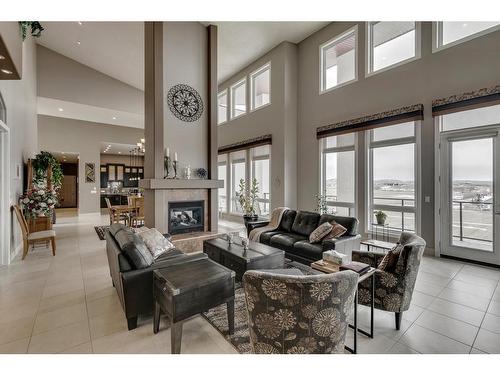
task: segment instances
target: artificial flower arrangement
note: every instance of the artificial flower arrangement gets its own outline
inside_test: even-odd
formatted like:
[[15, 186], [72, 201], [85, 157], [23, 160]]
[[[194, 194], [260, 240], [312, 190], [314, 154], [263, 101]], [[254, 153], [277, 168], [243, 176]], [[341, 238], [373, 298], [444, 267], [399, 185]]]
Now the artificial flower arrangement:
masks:
[[34, 183], [32, 189], [27, 191], [27, 192], [21, 199], [22, 204], [25, 211], [25, 215], [30, 218], [34, 218], [44, 216], [50, 216], [57, 203], [57, 198], [55, 190], [47, 190], [46, 184], [42, 183]]

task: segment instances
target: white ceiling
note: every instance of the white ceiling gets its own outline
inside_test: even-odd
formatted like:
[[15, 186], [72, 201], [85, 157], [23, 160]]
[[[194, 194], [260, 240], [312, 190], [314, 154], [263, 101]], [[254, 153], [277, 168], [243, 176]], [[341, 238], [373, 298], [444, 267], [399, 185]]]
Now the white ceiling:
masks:
[[43, 22], [44, 30], [41, 37], [37, 39], [37, 43], [121, 81], [139, 89], [144, 90], [144, 45], [143, 22]]
[[[144, 31], [142, 22], [43, 22], [45, 29], [38, 43], [61, 54], [139, 89], [144, 90]], [[218, 68], [219, 82], [222, 82], [285, 40], [296, 44], [327, 24], [329, 22], [206, 22], [218, 26]]]
[[[133, 145], [116, 143], [111, 143], [101, 142], [100, 151], [102, 154], [113, 155], [117, 155], [130, 156], [130, 151], [132, 151], [137, 148], [137, 145]], [[137, 141], [139, 142], [142, 140], [138, 139]], [[140, 156], [144, 155], [141, 152]]]
[[255, 60], [282, 42], [287, 41], [294, 43], [298, 43], [321, 28], [328, 24], [328, 22], [209, 22], [218, 26], [218, 77], [219, 83], [224, 81]]

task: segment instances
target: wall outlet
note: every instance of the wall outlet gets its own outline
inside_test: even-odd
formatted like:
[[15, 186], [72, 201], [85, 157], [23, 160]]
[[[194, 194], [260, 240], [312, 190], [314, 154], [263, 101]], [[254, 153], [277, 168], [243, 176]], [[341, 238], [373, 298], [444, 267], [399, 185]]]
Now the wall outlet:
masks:
[[424, 202], [426, 203], [430, 203], [431, 201], [431, 197], [429, 196], [425, 196], [424, 198]]

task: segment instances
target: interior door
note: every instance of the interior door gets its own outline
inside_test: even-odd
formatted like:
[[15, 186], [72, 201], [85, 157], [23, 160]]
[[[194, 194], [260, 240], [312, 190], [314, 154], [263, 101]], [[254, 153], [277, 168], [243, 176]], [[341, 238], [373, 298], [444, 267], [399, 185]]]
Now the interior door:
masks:
[[442, 231], [441, 244], [441, 254], [492, 264], [500, 265], [500, 126], [484, 130], [471, 130], [452, 132], [441, 135], [441, 227]]

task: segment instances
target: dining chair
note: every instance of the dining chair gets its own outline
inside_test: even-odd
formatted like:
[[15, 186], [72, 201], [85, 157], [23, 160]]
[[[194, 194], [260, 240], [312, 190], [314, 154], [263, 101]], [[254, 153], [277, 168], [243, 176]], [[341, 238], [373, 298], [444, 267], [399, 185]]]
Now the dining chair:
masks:
[[113, 223], [118, 223], [122, 220], [123, 220], [125, 225], [127, 225], [129, 220], [129, 216], [128, 213], [118, 212], [114, 209], [110, 202], [109, 198], [105, 198], [106, 205], [108, 209], [110, 220], [110, 225], [115, 224]]
[[133, 200], [133, 213], [131, 216], [131, 225], [132, 227], [136, 227], [138, 226], [140, 221], [143, 225], [145, 220], [144, 198], [145, 197], [135, 197], [131, 200]]
[[14, 205], [13, 208], [21, 228], [23, 239], [23, 251], [22, 260], [24, 260], [29, 250], [29, 245], [38, 242], [45, 242], [50, 241], [52, 246], [52, 253], [54, 257], [56, 253], [56, 234], [54, 230], [48, 230], [40, 231], [29, 233], [29, 229], [28, 224], [21, 209], [18, 205]]

